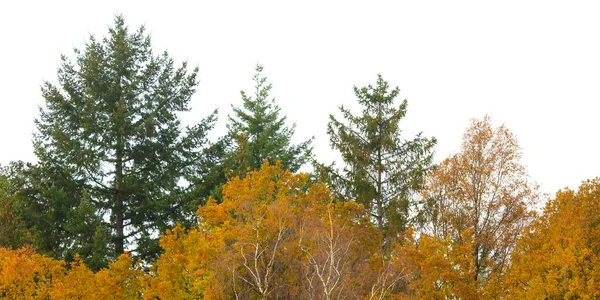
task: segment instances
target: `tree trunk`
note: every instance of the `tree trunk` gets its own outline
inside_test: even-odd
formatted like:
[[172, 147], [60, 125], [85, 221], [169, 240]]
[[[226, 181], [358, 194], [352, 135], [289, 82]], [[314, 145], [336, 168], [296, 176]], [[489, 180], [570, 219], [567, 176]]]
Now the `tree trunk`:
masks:
[[378, 157], [377, 166], [378, 170], [377, 187], [377, 191], [376, 195], [377, 199], [377, 215], [378, 227], [383, 230], [383, 216], [384, 212], [382, 190], [382, 166], [381, 149], [378, 149], [377, 152]]
[[114, 205], [115, 227], [116, 232], [115, 241], [115, 251], [117, 256], [124, 252], [124, 198], [125, 196], [123, 184], [124, 178], [123, 172], [124, 150], [124, 129], [123, 127], [125, 111], [125, 104], [123, 98], [120, 97], [119, 105], [117, 115], [116, 133], [117, 137], [115, 153], [116, 154], [115, 173], [115, 194]]
[[115, 247], [115, 251], [118, 256], [124, 252], [124, 223], [123, 192], [123, 172], [122, 151], [119, 147], [119, 141], [117, 144], [117, 160], [115, 170], [115, 194], [114, 213], [116, 220], [115, 228], [116, 230]]

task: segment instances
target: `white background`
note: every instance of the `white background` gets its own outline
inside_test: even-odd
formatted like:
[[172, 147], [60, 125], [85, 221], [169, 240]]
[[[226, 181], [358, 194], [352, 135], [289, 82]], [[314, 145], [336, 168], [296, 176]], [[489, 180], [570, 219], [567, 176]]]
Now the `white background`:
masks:
[[73, 47], [82, 49], [90, 34], [98, 37], [106, 35], [116, 13], [123, 13], [131, 30], [145, 24], [157, 54], [166, 50], [179, 62], [186, 60], [193, 66], [199, 66], [201, 82], [192, 102], [192, 111], [184, 115], [184, 123], [194, 124], [215, 108], [220, 107], [219, 122], [212, 137], [223, 135], [231, 104], [241, 105], [240, 89], [251, 91], [254, 66], [257, 62], [265, 66], [265, 73], [273, 84], [272, 94], [290, 122], [297, 122], [296, 142], [315, 136], [315, 154], [321, 162], [332, 162], [338, 155], [330, 148], [326, 128], [329, 114], [337, 114], [340, 104], [358, 110], [351, 86], [374, 84], [378, 72], [392, 85], [401, 87], [401, 99], [408, 99], [408, 113], [401, 125], [408, 138], [421, 131], [438, 139], [436, 160], [440, 160], [459, 150], [462, 136], [470, 119], [490, 115], [495, 125], [504, 124], [516, 134], [524, 153], [523, 160], [532, 178], [540, 184], [542, 191], [552, 193], [566, 186], [576, 188], [582, 180], [600, 176], [599, 128], [600, 68], [600, 8], [596, 1], [432, 1], [339, 1], [95, 1], [93, 5], [86, 1], [5, 1], [0, 4], [0, 164], [14, 160], [34, 161], [31, 138], [38, 106], [43, 104], [40, 87], [44, 80], [55, 83], [60, 54], [73, 55]]

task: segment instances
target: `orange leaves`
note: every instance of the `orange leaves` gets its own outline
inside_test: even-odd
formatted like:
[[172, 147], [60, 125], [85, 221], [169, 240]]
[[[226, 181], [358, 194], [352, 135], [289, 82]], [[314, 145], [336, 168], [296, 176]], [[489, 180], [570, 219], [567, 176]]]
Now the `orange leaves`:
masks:
[[364, 291], [359, 290], [360, 282], [356, 282], [354, 277], [367, 269], [370, 258], [380, 249], [381, 236], [375, 227], [371, 225], [363, 207], [353, 202], [333, 202], [328, 204], [318, 203], [313, 203], [308, 209], [301, 222], [301, 226], [297, 236], [300, 257], [298, 257], [304, 277], [303, 284], [307, 287], [305, 297], [330, 299], [345, 295], [364, 295]]
[[109, 264], [109, 268], [100, 270], [99, 272], [95, 274], [95, 282], [96, 286], [95, 293], [100, 299], [108, 299], [112, 298], [125, 299], [140, 299], [143, 291], [143, 283], [144, 273], [137, 264], [134, 266], [130, 254], [123, 254], [114, 262]]
[[254, 295], [263, 298], [279, 295], [288, 295], [292, 292], [286, 279], [286, 275], [293, 276], [295, 253], [293, 237], [297, 227], [299, 214], [306, 206], [308, 194], [305, 190], [308, 180], [306, 175], [293, 175], [288, 171], [283, 171], [278, 163], [274, 166], [264, 163], [260, 171], [249, 173], [244, 180], [235, 179], [224, 187], [224, 199], [222, 204], [232, 216], [231, 238], [230, 244], [222, 256], [229, 265], [225, 266], [220, 266], [223, 273], [231, 274], [227, 282], [236, 297], [247, 297]]
[[443, 240], [450, 239], [455, 246], [464, 246], [464, 230], [470, 230], [473, 244], [470, 256], [473, 263], [474, 274], [473, 278], [483, 289], [494, 293], [495, 289], [491, 283], [495, 284], [508, 265], [510, 253], [514, 246], [519, 233], [528, 223], [532, 217], [531, 207], [537, 198], [536, 187], [530, 183], [525, 169], [520, 162], [521, 153], [514, 135], [503, 126], [492, 128], [490, 118], [486, 116], [482, 119], [472, 121], [465, 134], [460, 152], [444, 160], [432, 174], [428, 177], [423, 194], [426, 204], [424, 211], [427, 220], [425, 228], [426, 232]]
[[398, 246], [396, 251], [405, 258], [410, 269], [409, 294], [414, 295], [421, 299], [442, 299], [447, 298], [470, 299], [478, 299], [477, 283], [474, 281], [475, 271], [471, 257], [473, 244], [471, 237], [471, 233], [468, 229], [460, 235], [464, 238], [464, 243], [453, 243], [449, 238], [443, 239], [434, 236], [422, 235], [417, 242], [410, 235], [404, 246]]
[[507, 288], [510, 296], [526, 299], [534, 299], [539, 297], [572, 299], [577, 298], [600, 298], [600, 249], [599, 245], [600, 237], [600, 217], [598, 213], [600, 209], [600, 178], [584, 182], [577, 193], [570, 190], [559, 191], [554, 199], [547, 204], [543, 215], [529, 227], [517, 246], [513, 255], [513, 264], [507, 278]]
[[[227, 299], [232, 298], [329, 298], [348, 295], [365, 296], [372, 287], [360, 281], [360, 274], [370, 274], [367, 265], [378, 251], [381, 244], [381, 234], [371, 223], [363, 207], [353, 202], [339, 202], [333, 201], [327, 188], [321, 184], [309, 184], [306, 174], [295, 175], [281, 169], [280, 165], [263, 164], [261, 171], [249, 172], [244, 179], [234, 179], [223, 187], [223, 203], [216, 203], [213, 199], [198, 210], [199, 225], [186, 233], [179, 226], [162, 237], [161, 244], [165, 251], [152, 271], [145, 297], [176, 298], [184, 299], [203, 298]], [[382, 293], [389, 295], [389, 289]]]
[[108, 269], [104, 269], [95, 274], [82, 264], [77, 257], [68, 269], [65, 263], [37, 254], [26, 248], [15, 250], [0, 248], [0, 297], [4, 298], [29, 299], [71, 299], [75, 298], [82, 299], [139, 299], [144, 289], [143, 284], [144, 272], [132, 266], [131, 256], [123, 254], [118, 260], [110, 265]]
[[56, 299], [78, 299], [89, 298], [96, 294], [96, 286], [94, 283], [94, 273], [84, 265], [81, 262], [80, 256], [76, 256], [74, 261], [70, 265], [70, 269], [66, 275], [56, 282], [55, 282], [54, 287], [50, 293], [51, 298]]
[[[206, 293], [214, 286], [213, 273], [209, 264], [215, 261], [217, 254], [223, 252], [223, 240], [220, 234], [221, 230], [215, 229], [217, 224], [223, 224], [219, 221], [223, 214], [212, 201], [200, 210], [207, 211], [205, 224], [202, 228], [207, 231], [191, 230], [187, 234], [181, 226], [176, 227], [161, 237], [161, 246], [164, 250], [151, 272], [152, 276], [147, 279], [149, 286], [144, 296], [147, 299], [153, 299], [157, 297], [161, 299], [196, 299], [206, 297]], [[215, 227], [208, 226], [215, 223]]]
[[[145, 272], [126, 255], [94, 274], [76, 258], [70, 265], [41, 256], [28, 249], [12, 250], [0, 248], [0, 297], [42, 299], [244, 299], [323, 299], [344, 298], [379, 299], [478, 299], [596, 298], [600, 297], [600, 216], [600, 179], [585, 182], [578, 192], [562, 191], [547, 205], [543, 215], [526, 229], [516, 247], [511, 242], [519, 236], [521, 224], [501, 223], [513, 219], [510, 214], [503, 220], [485, 219], [486, 215], [495, 216], [494, 208], [506, 207], [500, 192], [496, 199], [482, 192], [478, 196], [486, 212], [483, 219], [475, 218], [477, 201], [455, 197], [466, 190], [477, 191], [469, 174], [488, 176], [477, 171], [483, 165], [469, 164], [458, 167], [454, 164], [463, 159], [457, 155], [441, 165], [434, 175], [428, 190], [436, 205], [427, 228], [420, 232], [410, 228], [394, 241], [384, 241], [381, 230], [372, 224], [370, 214], [358, 203], [334, 201], [325, 185], [310, 183], [305, 175], [296, 175], [266, 163], [260, 171], [249, 172], [244, 179], [234, 179], [223, 188], [223, 203], [212, 200], [198, 209], [198, 226], [186, 229], [179, 225], [162, 235], [160, 243], [164, 251], [149, 271]], [[498, 230], [510, 230], [511, 238], [498, 234]], [[485, 226], [490, 222], [495, 225], [496, 233]], [[498, 244], [489, 244], [491, 235]], [[516, 200], [514, 208], [522, 204]]]
[[4, 298], [23, 299], [43, 299], [47, 298], [52, 287], [53, 281], [61, 278], [64, 271], [64, 263], [37, 254], [28, 248], [24, 248], [17, 250], [12, 250], [5, 248], [0, 248], [0, 297]]

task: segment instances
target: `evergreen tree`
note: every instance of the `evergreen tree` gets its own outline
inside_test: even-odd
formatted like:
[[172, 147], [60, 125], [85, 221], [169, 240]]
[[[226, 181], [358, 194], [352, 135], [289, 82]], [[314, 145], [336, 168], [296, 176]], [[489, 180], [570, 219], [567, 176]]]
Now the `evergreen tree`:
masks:
[[109, 251], [107, 247], [112, 243], [109, 228], [103, 221], [102, 216], [97, 213], [82, 182], [78, 180], [73, 180], [74, 176], [63, 168], [56, 164], [40, 162], [36, 165], [19, 163], [13, 165], [12, 180], [14, 184], [19, 205], [19, 216], [23, 221], [27, 228], [35, 237], [33, 244], [37, 252], [58, 259], [65, 259], [70, 262], [78, 253], [84, 263], [94, 270], [106, 267], [109, 260], [115, 257], [114, 253]]
[[22, 214], [24, 208], [24, 204], [21, 200], [20, 195], [22, 191], [21, 184], [22, 173], [21, 171], [24, 164], [21, 162], [12, 162], [8, 165], [4, 166], [0, 166], [0, 247], [12, 248], [16, 249], [25, 246], [34, 247], [36, 242], [33, 230], [27, 226], [27, 222], [23, 219]]
[[[197, 68], [189, 72], [186, 62], [177, 68], [167, 52], [157, 56], [152, 53], [150, 38], [142, 27], [134, 33], [128, 29], [122, 16], [117, 16], [108, 36], [99, 41], [91, 36], [83, 51], [74, 50], [77, 57], [74, 64], [64, 55], [58, 71], [58, 86], [45, 81], [42, 90], [47, 106], [40, 109], [40, 117], [36, 119], [37, 131], [34, 137], [35, 152], [43, 172], [57, 171], [62, 176], [46, 178], [48, 182], [37, 202], [58, 212], [57, 207], [66, 207], [58, 221], [66, 220], [63, 230], [68, 233], [77, 227], [86, 226], [88, 249], [96, 249], [106, 229], [110, 231], [115, 256], [127, 250], [147, 260], [156, 257], [159, 250], [157, 239], [159, 233], [192, 215], [195, 210], [184, 193], [190, 188], [182, 184], [182, 178], [193, 176], [194, 165], [201, 161], [206, 140], [206, 132], [212, 128], [216, 117], [215, 112], [195, 126], [182, 128], [178, 113], [189, 110], [188, 105], [197, 85]], [[76, 223], [93, 213], [101, 218], [88, 224]], [[50, 191], [63, 193], [55, 204], [48, 195]], [[69, 245], [77, 244], [73, 239], [58, 242]]]
[[253, 79], [255, 86], [254, 98], [241, 91], [244, 108], [233, 107], [234, 116], [229, 116], [229, 122], [228, 126], [229, 136], [233, 139], [235, 150], [230, 153], [227, 165], [231, 176], [243, 176], [248, 168], [258, 170], [266, 158], [273, 164], [280, 161], [284, 169], [288, 169], [295, 173], [303, 165], [310, 161], [312, 148], [312, 138], [297, 145], [292, 145], [291, 140], [295, 130], [295, 124], [290, 127], [285, 126], [286, 116], [280, 117], [280, 109], [275, 103], [274, 99], [269, 100], [269, 93], [272, 87], [266, 77], [262, 77], [263, 66], [256, 65]]
[[420, 133], [412, 140], [402, 139], [399, 123], [406, 113], [407, 101], [403, 101], [399, 106], [395, 106], [394, 99], [399, 95], [399, 87], [389, 90], [389, 84], [379, 75], [375, 86], [353, 87], [359, 104], [363, 106], [362, 114], [356, 117], [347, 109], [340, 107], [345, 123], [339, 121], [331, 114], [328, 130], [332, 147], [340, 151], [345, 164], [342, 173], [330, 175], [341, 197], [348, 199], [354, 199], [366, 206], [378, 226], [387, 230], [389, 236], [404, 229], [408, 221], [409, 202], [410, 194], [420, 188], [425, 174], [432, 166], [433, 148], [436, 142], [435, 138], [426, 138]]

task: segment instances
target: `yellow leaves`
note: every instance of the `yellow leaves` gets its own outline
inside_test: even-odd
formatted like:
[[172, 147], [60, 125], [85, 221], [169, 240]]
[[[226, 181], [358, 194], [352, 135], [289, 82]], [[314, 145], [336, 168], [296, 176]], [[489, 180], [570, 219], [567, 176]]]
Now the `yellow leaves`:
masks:
[[486, 297], [493, 297], [494, 293], [499, 292], [498, 284], [510, 261], [510, 255], [519, 233], [532, 219], [531, 207], [537, 199], [536, 186], [530, 182], [524, 167], [520, 163], [521, 153], [514, 136], [505, 126], [491, 127], [491, 119], [487, 116], [482, 119], [473, 119], [466, 132], [460, 152], [444, 160], [427, 179], [422, 197], [426, 200], [426, 206], [423, 210], [426, 221], [425, 232], [443, 240], [450, 239], [453, 245], [465, 245], [463, 233], [469, 229], [472, 235], [472, 251], [465, 253], [471, 258], [473, 269], [473, 281], [477, 282], [479, 288]]
[[365, 290], [358, 289], [366, 286], [353, 277], [362, 272], [367, 273], [367, 262], [380, 249], [381, 235], [371, 223], [362, 205], [351, 202], [341, 202], [333, 201], [327, 188], [321, 184], [309, 184], [307, 174], [292, 174], [278, 165], [264, 164], [260, 171], [249, 172], [244, 179], [235, 178], [223, 187], [223, 202], [210, 201], [198, 210], [199, 226], [186, 232], [178, 226], [161, 238], [161, 245], [165, 250], [152, 270], [149, 286], [144, 296], [149, 299], [154, 297], [186, 299], [201, 298], [289, 298], [326, 297], [338, 293], [352, 293], [364, 296]]
[[133, 264], [132, 257], [128, 254], [122, 254], [116, 261], [110, 264], [108, 269], [103, 269], [95, 274], [95, 281], [96, 285], [95, 294], [101, 299], [138, 299], [142, 297], [144, 274], [143, 270], [140, 270], [139, 265], [134, 266]]
[[[512, 236], [491, 235], [500, 243], [497, 248], [486, 247], [489, 240], [484, 227], [475, 225], [471, 213], [455, 214], [464, 202], [456, 201], [446, 190], [449, 185], [437, 185], [430, 191], [432, 196], [445, 196], [444, 201], [438, 202], [435, 222], [421, 231], [410, 228], [395, 241], [383, 241], [381, 230], [373, 225], [368, 211], [359, 203], [334, 201], [324, 184], [310, 184], [306, 175], [296, 175], [267, 164], [259, 171], [249, 172], [244, 179], [235, 179], [225, 186], [223, 202], [219, 204], [213, 199], [198, 209], [198, 226], [191, 228], [175, 227], [161, 236], [160, 244], [164, 251], [149, 271], [142, 271], [127, 254], [95, 274], [82, 264], [78, 256], [70, 265], [35, 254], [31, 249], [12, 250], [0, 248], [0, 297], [42, 299], [232, 299], [311, 299], [349, 298], [372, 299], [479, 299], [599, 298], [600, 287], [600, 214], [600, 179], [585, 182], [577, 193], [568, 190], [559, 192], [554, 200], [548, 203], [543, 215], [523, 231], [511, 257], [505, 256], [511, 249], [511, 241], [519, 235], [518, 226], [506, 226]], [[463, 171], [444, 165], [437, 171], [436, 180], [462, 184], [469, 178], [456, 177]], [[477, 263], [492, 269], [510, 268], [509, 272], [500, 271], [478, 272]], [[501, 249], [507, 253], [490, 253], [491, 249]], [[502, 228], [502, 223], [495, 222], [496, 228]]]
[[82, 264], [78, 256], [68, 269], [64, 262], [55, 260], [35, 253], [31, 250], [26, 248], [15, 250], [0, 248], [0, 297], [18, 299], [71, 299], [75, 298], [84, 299], [139, 299], [144, 289], [143, 282], [144, 272], [132, 266], [131, 255], [123, 254], [118, 260], [110, 265], [108, 269], [104, 269], [95, 274]]
[[52, 299], [79, 299], [90, 298], [96, 294], [94, 279], [94, 273], [84, 265], [83, 265], [79, 256], [76, 256], [74, 260], [70, 265], [70, 269], [64, 278], [55, 283], [54, 288], [49, 292]]
[[183, 227], [177, 226], [161, 237], [161, 246], [165, 252], [160, 256], [152, 270], [152, 275], [147, 279], [148, 287], [144, 296], [147, 299], [153, 299], [157, 297], [161, 299], [195, 299], [206, 297], [206, 293], [214, 284], [213, 273], [209, 264], [214, 261], [217, 254], [222, 252], [224, 248], [224, 241], [221, 233], [224, 229], [217, 227], [224, 224], [225, 212], [213, 200], [199, 210], [199, 215], [204, 216], [198, 229], [193, 229], [186, 233]]
[[469, 299], [479, 299], [477, 283], [474, 279], [475, 275], [475, 269], [471, 258], [473, 246], [470, 230], [466, 230], [461, 235], [465, 240], [461, 243], [452, 242], [449, 238], [442, 239], [424, 234], [416, 241], [410, 232], [404, 245], [397, 244], [396, 251], [400, 257], [404, 257], [405, 262], [410, 268], [409, 272], [411, 277], [409, 285], [409, 293], [421, 299], [446, 299], [450, 298]]
[[36, 254], [30, 248], [22, 248], [17, 250], [13, 250], [5, 248], [0, 248], [0, 297], [18, 299], [43, 299], [47, 298], [52, 287], [53, 281], [59, 279], [64, 271], [63, 267], [64, 263]]
[[577, 193], [570, 190], [559, 191], [554, 199], [547, 204], [543, 215], [533, 224], [528, 229], [517, 245], [513, 255], [513, 263], [506, 280], [507, 290], [510, 296], [531, 299], [541, 296], [552, 298], [600, 298], [600, 267], [600, 247], [598, 249], [600, 216], [596, 213], [600, 210], [600, 178], [583, 182]]

